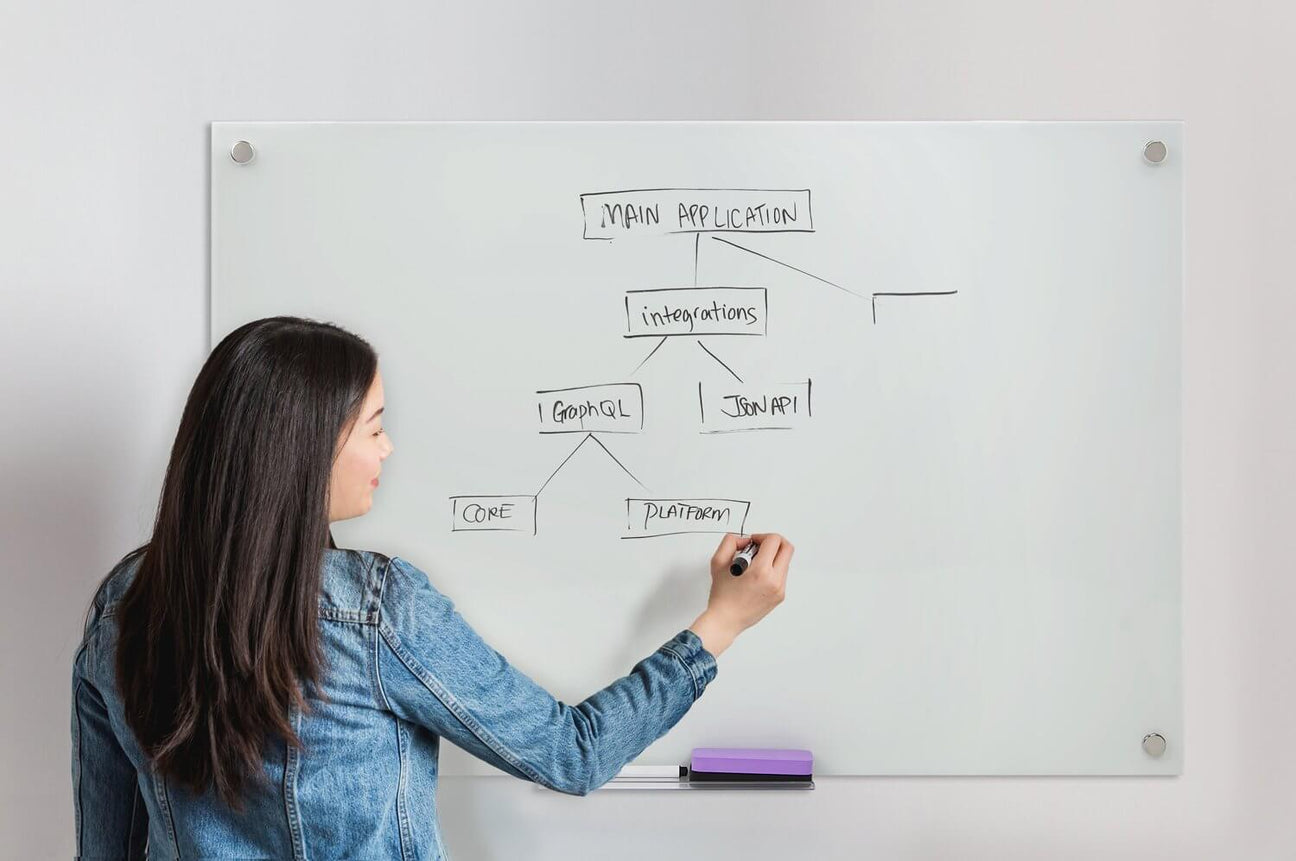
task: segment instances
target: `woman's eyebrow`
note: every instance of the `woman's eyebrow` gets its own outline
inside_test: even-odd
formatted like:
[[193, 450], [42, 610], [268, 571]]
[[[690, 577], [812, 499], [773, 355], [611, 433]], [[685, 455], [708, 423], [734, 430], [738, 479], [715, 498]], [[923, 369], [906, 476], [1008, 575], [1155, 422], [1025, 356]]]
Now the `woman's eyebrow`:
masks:
[[384, 412], [385, 406], [380, 408], [365, 421], [371, 422], [381, 414]]

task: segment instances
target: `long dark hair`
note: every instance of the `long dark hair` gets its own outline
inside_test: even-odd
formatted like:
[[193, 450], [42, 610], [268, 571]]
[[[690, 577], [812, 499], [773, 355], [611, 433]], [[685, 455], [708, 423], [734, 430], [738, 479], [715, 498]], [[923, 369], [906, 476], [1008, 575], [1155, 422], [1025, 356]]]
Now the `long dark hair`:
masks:
[[355, 421], [377, 370], [377, 354], [365, 340], [335, 325], [294, 317], [274, 317], [249, 322], [227, 335], [208, 356], [187, 399], [168, 464], [151, 540], [134, 552], [142, 552], [139, 568], [119, 607], [116, 676], [128, 723], [140, 746], [164, 775], [198, 793], [213, 787], [225, 802], [238, 810], [248, 779], [262, 775], [266, 745], [276, 740], [301, 747], [289, 719], [292, 707], [306, 708], [306, 692], [318, 683], [323, 660], [318, 641], [318, 606], [324, 550], [333, 543], [328, 521], [330, 477], [340, 441]]

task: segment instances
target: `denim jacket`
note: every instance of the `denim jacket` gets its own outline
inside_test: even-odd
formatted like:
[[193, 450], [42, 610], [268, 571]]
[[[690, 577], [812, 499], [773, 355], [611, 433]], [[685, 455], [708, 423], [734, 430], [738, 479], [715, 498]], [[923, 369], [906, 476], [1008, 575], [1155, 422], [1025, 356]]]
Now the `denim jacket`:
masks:
[[235, 813], [210, 791], [198, 795], [163, 778], [145, 757], [126, 724], [114, 680], [117, 605], [138, 566], [138, 556], [113, 572], [96, 598], [73, 666], [71, 730], [77, 857], [81, 859], [142, 858], [159, 859], [445, 859], [438, 823], [436, 799], [439, 742], [442, 737], [506, 773], [563, 793], [583, 795], [600, 786], [680, 720], [716, 675], [716, 661], [692, 631], [682, 630], [621, 678], [574, 706], [560, 702], [486, 643], [418, 568], [403, 559], [365, 551], [326, 549], [318, 620], [325, 660], [320, 697], [311, 696], [308, 709], [289, 715], [304, 749], [291, 749], [281, 741], [266, 745], [263, 782], [250, 783], [243, 812]]

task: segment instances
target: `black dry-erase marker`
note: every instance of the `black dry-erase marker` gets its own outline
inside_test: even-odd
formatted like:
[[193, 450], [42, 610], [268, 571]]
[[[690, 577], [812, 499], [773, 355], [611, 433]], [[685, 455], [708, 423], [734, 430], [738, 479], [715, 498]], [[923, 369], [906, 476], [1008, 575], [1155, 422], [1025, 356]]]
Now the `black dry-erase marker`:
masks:
[[750, 563], [757, 551], [759, 546], [754, 539], [745, 547], [737, 551], [731, 564], [730, 569], [731, 576], [739, 576], [744, 572]]

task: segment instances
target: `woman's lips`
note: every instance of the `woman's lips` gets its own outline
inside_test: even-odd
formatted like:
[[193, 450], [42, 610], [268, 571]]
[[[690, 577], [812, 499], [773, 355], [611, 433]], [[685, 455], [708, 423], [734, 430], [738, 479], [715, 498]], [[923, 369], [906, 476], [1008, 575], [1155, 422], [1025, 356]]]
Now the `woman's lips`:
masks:
[[371, 482], [372, 486], [376, 487], [379, 486], [379, 480], [378, 478], [374, 478]]

